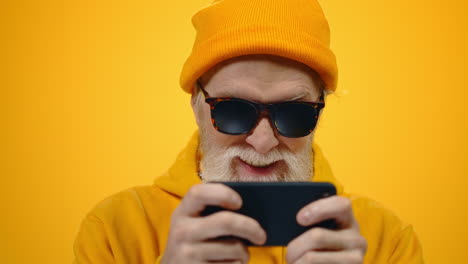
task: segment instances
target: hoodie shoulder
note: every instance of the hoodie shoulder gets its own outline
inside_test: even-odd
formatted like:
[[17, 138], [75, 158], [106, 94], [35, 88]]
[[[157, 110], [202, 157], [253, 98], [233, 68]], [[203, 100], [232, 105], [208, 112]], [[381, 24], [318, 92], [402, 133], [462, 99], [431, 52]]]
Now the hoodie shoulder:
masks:
[[356, 219], [359, 224], [361, 235], [365, 237], [368, 244], [368, 248], [365, 260], [365, 263], [423, 263], [422, 256], [422, 249], [418, 238], [412, 225], [402, 220], [392, 211], [380, 203], [369, 198], [353, 194], [344, 194], [343, 196], [348, 198], [352, 201], [353, 212]]
[[76, 263], [155, 263], [156, 258], [164, 249], [170, 225], [170, 216], [181, 200], [154, 186], [137, 186], [119, 192], [108, 197], [99, 202], [86, 216], [82, 222], [74, 246]]
[[92, 210], [88, 214], [100, 219], [104, 219], [118, 217], [125, 213], [125, 215], [132, 214], [147, 214], [147, 211], [155, 209], [159, 211], [167, 209], [167, 205], [179, 203], [179, 199], [175, 196], [153, 185], [145, 185], [143, 186], [136, 186], [123, 190], [105, 198], [96, 204]]

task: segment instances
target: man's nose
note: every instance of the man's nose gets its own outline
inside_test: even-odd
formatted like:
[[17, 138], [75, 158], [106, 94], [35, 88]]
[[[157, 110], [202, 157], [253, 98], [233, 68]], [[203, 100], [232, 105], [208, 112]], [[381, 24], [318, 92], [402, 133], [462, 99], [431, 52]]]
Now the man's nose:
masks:
[[278, 139], [276, 137], [274, 129], [270, 124], [269, 120], [266, 118], [262, 118], [255, 128], [253, 129], [252, 133], [247, 136], [246, 141], [249, 144], [259, 153], [265, 154], [269, 152], [272, 148], [276, 147], [279, 143]]

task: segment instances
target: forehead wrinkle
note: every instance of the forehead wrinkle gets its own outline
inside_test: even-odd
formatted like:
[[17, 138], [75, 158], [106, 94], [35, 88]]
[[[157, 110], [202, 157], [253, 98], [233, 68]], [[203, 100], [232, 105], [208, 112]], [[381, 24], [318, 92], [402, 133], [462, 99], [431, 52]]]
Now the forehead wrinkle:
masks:
[[270, 103], [274, 102], [289, 101], [301, 99], [306, 100], [311, 100], [318, 96], [319, 91], [315, 97], [315, 90], [319, 90], [315, 83], [311, 77], [303, 74], [288, 74], [281, 76], [278, 74], [266, 79], [259, 76], [248, 76], [234, 72], [226, 71], [223, 78], [215, 78], [208, 82], [205, 87], [211, 97], [234, 97], [259, 102]]
[[[251, 89], [247, 86], [240, 84], [232, 83], [227, 85], [226, 85], [221, 89], [217, 89], [212, 93], [209, 92], [210, 96], [215, 97], [226, 97], [239, 98], [261, 103], [270, 103], [290, 101], [299, 100], [309, 100], [313, 98], [313, 94], [310, 87], [306, 85], [297, 85], [289, 87], [280, 87], [274, 88], [271, 93], [275, 96], [267, 95], [259, 89], [257, 94], [256, 89]], [[292, 94], [287, 92], [284, 90], [297, 90]], [[239, 89], [236, 87], [242, 87]], [[245, 92], [247, 89], [249, 92]]]
[[300, 99], [307, 100], [313, 99], [313, 92], [314, 88], [313, 83], [310, 84], [305, 80], [301, 78], [295, 78], [291, 80], [286, 80], [280, 81], [276, 83], [273, 90], [275, 95], [272, 101], [291, 101]]
[[310, 87], [305, 86], [301, 85], [297, 87], [303, 87], [303, 89], [302, 89], [293, 95], [286, 98], [282, 101], [292, 101], [302, 99], [312, 98], [312, 93]]
[[211, 90], [213, 91], [208, 91], [209, 95], [215, 97], [241, 97], [246, 96], [244, 92], [241, 91], [250, 90], [248, 86], [241, 84], [237, 82], [220, 82], [222, 83], [216, 85], [215, 89]]
[[215, 66], [202, 76], [205, 80], [207, 90], [210, 96], [217, 97], [237, 97], [249, 100], [254, 99], [258, 101], [276, 101], [304, 97], [314, 99], [316, 92], [318, 95], [320, 88], [317, 86], [316, 77], [307, 66], [298, 64], [297, 62], [292, 61], [270, 56], [266, 57], [257, 55], [253, 57], [238, 57], [232, 60], [223, 62]]

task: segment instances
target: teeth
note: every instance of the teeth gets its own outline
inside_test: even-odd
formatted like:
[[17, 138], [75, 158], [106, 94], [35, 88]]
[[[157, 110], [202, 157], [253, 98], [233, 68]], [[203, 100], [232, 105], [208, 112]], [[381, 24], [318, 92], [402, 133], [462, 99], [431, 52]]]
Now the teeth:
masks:
[[242, 161], [248, 164], [249, 165], [257, 167], [261, 167], [262, 168], [267, 167], [273, 164], [273, 163], [277, 161], [275, 161], [267, 163], [259, 161], [246, 161], [242, 159]]

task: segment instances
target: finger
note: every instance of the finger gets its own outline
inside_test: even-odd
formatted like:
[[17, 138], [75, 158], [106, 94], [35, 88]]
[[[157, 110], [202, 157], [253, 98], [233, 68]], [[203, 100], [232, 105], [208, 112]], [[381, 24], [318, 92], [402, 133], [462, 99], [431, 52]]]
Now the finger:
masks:
[[291, 241], [288, 245], [286, 258], [289, 263], [293, 263], [308, 251], [327, 250], [331, 250], [335, 251], [342, 250], [349, 250], [358, 249], [364, 252], [367, 246], [367, 243], [364, 237], [354, 230], [349, 229], [340, 231], [336, 231], [320, 228], [312, 228]]
[[208, 184], [199, 184], [192, 187], [186, 195], [179, 206], [173, 214], [177, 215], [198, 216], [204, 209], [208, 205], [215, 206], [219, 206], [228, 209], [235, 210], [240, 208], [242, 204], [242, 200], [239, 194], [230, 188], [225, 185], [217, 183], [210, 183]]
[[221, 261], [213, 261], [208, 263], [215, 263], [230, 264], [244, 264], [247, 262], [243, 262], [238, 260], [228, 261], [225, 260]]
[[289, 262], [287, 263], [302, 264], [330, 264], [341, 263], [358, 264], [362, 264], [364, 259], [363, 253], [357, 250], [350, 251], [320, 252], [314, 251], [310, 251], [305, 254], [295, 262]]
[[257, 221], [252, 218], [239, 214], [227, 211], [222, 211], [205, 217], [201, 220], [197, 221], [194, 233], [192, 239], [196, 241], [200, 241], [225, 236], [233, 236], [251, 241], [254, 244], [260, 245], [266, 242], [266, 233]]
[[337, 223], [340, 228], [347, 228], [352, 226], [355, 222], [354, 217], [352, 211], [352, 206], [351, 202], [348, 198], [337, 196], [332, 196], [332, 197], [321, 199], [311, 203], [301, 209], [297, 215], [297, 220], [300, 225], [306, 226], [313, 225], [329, 219], [335, 219]]
[[208, 263], [215, 263], [230, 264], [244, 264], [246, 263], [238, 260], [235, 260], [231, 261], [213, 261]]
[[198, 254], [202, 255], [201, 261], [219, 262], [228, 263], [247, 263], [249, 259], [249, 254], [246, 246], [242, 242], [237, 239], [232, 239], [228, 240], [212, 242], [207, 242], [201, 243], [196, 247], [199, 252]]

